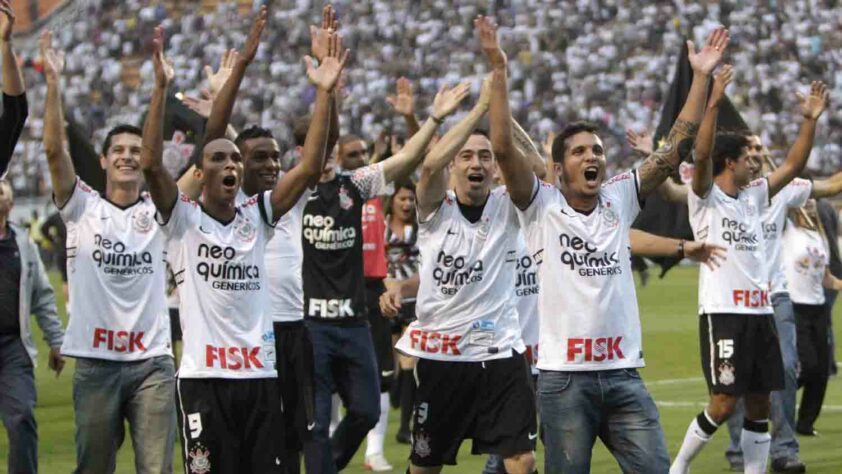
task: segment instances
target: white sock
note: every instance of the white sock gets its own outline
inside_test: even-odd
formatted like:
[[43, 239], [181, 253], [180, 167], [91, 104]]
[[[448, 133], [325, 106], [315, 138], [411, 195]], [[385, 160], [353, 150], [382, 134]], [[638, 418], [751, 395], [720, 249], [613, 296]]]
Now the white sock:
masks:
[[332, 394], [331, 419], [329, 427], [329, 433], [331, 437], [342, 419], [341, 412], [341, 408], [342, 404], [341, 399], [338, 394]]
[[384, 453], [384, 447], [385, 437], [388, 425], [388, 418], [390, 407], [389, 393], [380, 393], [380, 405], [381, 413], [377, 424], [367, 433], [366, 448], [366, 457], [376, 454], [380, 454]]
[[[687, 474], [689, 471], [689, 465], [692, 460], [704, 447], [710, 440], [714, 431], [718, 426], [710, 418], [704, 410], [700, 415], [693, 419], [689, 426], [678, 454], [672, 464], [669, 473], [672, 474]], [[703, 416], [704, 420], [701, 424], [699, 418]], [[706, 425], [708, 430], [702, 429], [702, 425]]]
[[741, 433], [741, 447], [743, 452], [744, 466], [744, 473], [753, 474], [761, 474], [766, 473], [767, 463], [770, 450], [771, 436], [768, 430], [768, 422], [765, 422], [767, 430], [762, 432], [749, 430], [744, 427]]

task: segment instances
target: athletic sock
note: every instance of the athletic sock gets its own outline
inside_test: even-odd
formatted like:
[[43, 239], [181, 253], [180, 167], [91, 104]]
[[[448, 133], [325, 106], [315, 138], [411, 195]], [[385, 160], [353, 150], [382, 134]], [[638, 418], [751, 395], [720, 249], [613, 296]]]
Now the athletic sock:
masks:
[[388, 418], [390, 406], [389, 392], [380, 393], [380, 403], [381, 413], [377, 424], [367, 433], [366, 448], [366, 457], [376, 454], [380, 454], [384, 453], [384, 448], [385, 436], [388, 424]]
[[338, 394], [333, 394], [331, 398], [331, 417], [330, 421], [329, 430], [330, 436], [332, 436], [342, 419], [341, 410], [342, 403], [341, 399]]
[[771, 439], [768, 420], [759, 420], [753, 421], [745, 418], [741, 435], [741, 447], [743, 452], [744, 464], [744, 472], [751, 474], [761, 474], [766, 472], [768, 457], [770, 449]]
[[692, 460], [704, 447], [718, 428], [718, 425], [703, 411], [691, 422], [689, 426], [678, 454], [675, 459], [669, 471], [670, 474], [685, 474], [689, 472], [689, 465]]
[[401, 369], [399, 377], [400, 382], [400, 404], [401, 412], [400, 427], [399, 432], [410, 432], [410, 420], [412, 415], [415, 392], [415, 382], [413, 373], [413, 369]]

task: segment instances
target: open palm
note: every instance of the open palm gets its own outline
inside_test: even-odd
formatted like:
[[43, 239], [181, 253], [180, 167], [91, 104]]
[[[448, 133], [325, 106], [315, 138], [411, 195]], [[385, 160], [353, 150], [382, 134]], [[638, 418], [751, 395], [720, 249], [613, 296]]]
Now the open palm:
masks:
[[52, 32], [46, 29], [41, 35], [39, 42], [43, 68], [45, 76], [48, 81], [57, 81], [63, 71], [65, 64], [65, 57], [63, 52], [57, 52], [52, 46]]
[[214, 97], [220, 92], [231, 75], [234, 67], [239, 57], [239, 53], [235, 49], [231, 49], [224, 52], [220, 61], [219, 68], [214, 72], [211, 67], [206, 65], [204, 69], [208, 82], [211, 95]]
[[414, 100], [411, 82], [406, 77], [400, 77], [397, 82], [397, 94], [394, 96], [388, 96], [386, 99], [388, 103], [392, 106], [396, 113], [406, 116], [414, 114]]
[[821, 81], [813, 81], [811, 85], [810, 95], [805, 95], [797, 92], [802, 114], [805, 118], [814, 120], [819, 118], [827, 106], [828, 95], [827, 86]]
[[342, 49], [342, 39], [339, 34], [332, 32], [329, 39], [328, 54], [321, 62], [318, 67], [315, 67], [313, 58], [306, 55], [304, 59], [307, 67], [307, 74], [310, 81], [320, 89], [327, 91], [332, 91], [337, 83], [348, 59], [349, 51]]
[[7, 42], [11, 41], [13, 29], [16, 17], [15, 16], [8, 0], [0, 0], [0, 38], [3, 42]]
[[450, 115], [456, 110], [461, 102], [469, 95], [470, 87], [470, 82], [464, 82], [451, 89], [446, 85], [442, 87], [435, 97], [433, 107], [433, 112], [434, 116], [440, 119]]
[[717, 27], [709, 36], [704, 46], [697, 52], [692, 41], [687, 41], [688, 49], [688, 58], [693, 70], [705, 74], [710, 74], [721, 61], [725, 51], [729, 42], [729, 37], [728, 30], [723, 27]]

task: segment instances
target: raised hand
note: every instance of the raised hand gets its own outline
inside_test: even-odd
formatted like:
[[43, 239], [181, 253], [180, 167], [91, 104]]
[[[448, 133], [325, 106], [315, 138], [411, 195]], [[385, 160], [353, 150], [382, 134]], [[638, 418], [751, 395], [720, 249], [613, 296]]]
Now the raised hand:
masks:
[[162, 26], [159, 26], [154, 29], [153, 48], [153, 62], [156, 86], [160, 88], [166, 88], [174, 77], [174, 69], [172, 63], [166, 59], [163, 51], [164, 45], [164, 34]]
[[201, 90], [202, 98], [198, 98], [189, 96], [185, 96], [181, 98], [183, 104], [201, 116], [206, 119], [209, 118], [212, 108], [213, 102], [213, 98], [210, 91], [206, 89]]
[[0, 41], [7, 43], [11, 42], [13, 29], [16, 18], [10, 3], [9, 0], [0, 0]]
[[547, 136], [545, 141], [543, 142], [542, 146], [545, 157], [546, 158], [552, 159], [552, 146], [556, 136], [555, 132], [550, 131]]
[[810, 120], [814, 120], [818, 119], [826, 108], [829, 94], [826, 85], [821, 81], [812, 81], [809, 95], [805, 95], [799, 92], [795, 92], [799, 101], [801, 113], [803, 117]]
[[52, 32], [49, 30], [44, 30], [40, 37], [39, 43], [41, 58], [45, 77], [48, 83], [57, 83], [65, 66], [65, 56], [63, 52], [57, 52], [52, 46]]
[[340, 77], [341, 73], [347, 62], [350, 51], [343, 48], [341, 35], [333, 32], [329, 35], [328, 48], [328, 55], [322, 60], [316, 69], [313, 58], [309, 56], [304, 57], [307, 70], [307, 74], [310, 81], [320, 89], [328, 92], [332, 92]]
[[703, 263], [712, 270], [716, 269], [725, 259], [726, 252], [726, 248], [721, 246], [705, 242], [689, 241], [685, 241], [684, 248], [685, 257], [695, 261]]
[[688, 52], [688, 58], [694, 72], [709, 75], [721, 61], [730, 39], [728, 31], [725, 27], [720, 26], [711, 33], [702, 49], [697, 52], [693, 41], [687, 40]]
[[411, 81], [405, 77], [400, 77], [397, 82], [397, 94], [393, 96], [387, 96], [386, 101], [392, 106], [396, 113], [405, 116], [414, 115], [415, 111], [414, 104], [414, 99]]
[[633, 150], [645, 156], [651, 155], [654, 149], [652, 134], [648, 130], [640, 133], [635, 132], [633, 129], [626, 129], [626, 140], [629, 146], [631, 146]]
[[455, 112], [461, 102], [469, 95], [470, 89], [470, 82], [463, 82], [451, 89], [445, 84], [435, 96], [433, 106], [433, 118], [441, 120]]
[[328, 55], [329, 37], [332, 32], [338, 31], [339, 25], [336, 15], [337, 14], [330, 3], [323, 8], [323, 14], [321, 27], [310, 25], [311, 45], [311, 53], [317, 60], [321, 61]]
[[210, 99], [215, 98], [227, 81], [233, 71], [234, 66], [239, 58], [239, 52], [234, 49], [230, 49], [223, 52], [219, 67], [215, 73], [209, 65], [204, 66], [204, 71], [208, 81], [209, 87], [209, 91], [211, 95]]
[[248, 36], [241, 56], [241, 59], [250, 64], [255, 58], [259, 46], [262, 33], [266, 25], [268, 17], [268, 10], [266, 5], [262, 5]]
[[483, 80], [481, 87], [480, 95], [477, 102], [476, 106], [481, 108], [484, 110], [488, 110], [491, 101], [492, 77], [489, 73]]
[[733, 69], [731, 65], [724, 65], [719, 72], [715, 76], [710, 99], [709, 100], [710, 106], [717, 106], [725, 96], [725, 91], [727, 87], [731, 82], [733, 77]]
[[490, 17], [479, 15], [474, 21], [474, 27], [479, 31], [480, 45], [488, 60], [491, 66], [496, 69], [505, 68], [507, 63], [507, 59], [505, 54], [501, 49], [497, 35], [497, 26]]

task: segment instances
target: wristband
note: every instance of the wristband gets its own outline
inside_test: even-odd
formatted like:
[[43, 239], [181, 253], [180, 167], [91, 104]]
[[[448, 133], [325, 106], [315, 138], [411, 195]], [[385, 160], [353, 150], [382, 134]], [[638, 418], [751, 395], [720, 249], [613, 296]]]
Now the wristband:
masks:
[[443, 124], [444, 120], [435, 116], [436, 115], [431, 114], [430, 118], [437, 124], [439, 125]]
[[678, 257], [681, 259], [685, 258], [685, 240], [680, 240], [678, 244]]

